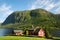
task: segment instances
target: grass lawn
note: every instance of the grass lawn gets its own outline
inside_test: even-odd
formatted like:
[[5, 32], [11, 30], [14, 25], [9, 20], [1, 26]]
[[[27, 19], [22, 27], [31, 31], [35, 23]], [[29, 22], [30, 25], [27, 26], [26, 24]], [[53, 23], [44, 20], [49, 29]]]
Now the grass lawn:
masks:
[[60, 40], [60, 37], [53, 37], [53, 40]]
[[45, 40], [45, 38], [41, 38], [35, 37], [28, 37], [16, 36], [0, 36], [0, 40]]

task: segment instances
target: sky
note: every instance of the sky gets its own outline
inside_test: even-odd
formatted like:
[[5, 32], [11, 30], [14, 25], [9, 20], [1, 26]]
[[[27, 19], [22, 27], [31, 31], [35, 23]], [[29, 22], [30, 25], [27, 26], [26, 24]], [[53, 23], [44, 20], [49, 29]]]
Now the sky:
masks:
[[60, 14], [60, 0], [0, 0], [0, 23], [4, 22], [7, 17], [13, 12], [19, 10], [32, 10], [33, 9], [42, 8], [55, 14]]

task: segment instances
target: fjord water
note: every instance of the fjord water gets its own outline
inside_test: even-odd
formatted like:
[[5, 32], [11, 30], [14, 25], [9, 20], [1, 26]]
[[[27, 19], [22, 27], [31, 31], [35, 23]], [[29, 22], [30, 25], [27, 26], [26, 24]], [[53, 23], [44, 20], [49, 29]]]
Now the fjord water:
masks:
[[13, 29], [9, 28], [0, 28], [0, 36], [9, 35], [7, 34], [12, 34], [13, 33]]

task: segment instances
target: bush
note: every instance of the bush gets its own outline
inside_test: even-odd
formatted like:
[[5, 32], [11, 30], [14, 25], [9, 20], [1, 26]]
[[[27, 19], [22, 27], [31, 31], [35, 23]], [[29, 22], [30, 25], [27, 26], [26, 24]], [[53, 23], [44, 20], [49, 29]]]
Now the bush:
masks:
[[45, 37], [49, 39], [52, 39], [52, 37], [47, 28], [45, 28]]

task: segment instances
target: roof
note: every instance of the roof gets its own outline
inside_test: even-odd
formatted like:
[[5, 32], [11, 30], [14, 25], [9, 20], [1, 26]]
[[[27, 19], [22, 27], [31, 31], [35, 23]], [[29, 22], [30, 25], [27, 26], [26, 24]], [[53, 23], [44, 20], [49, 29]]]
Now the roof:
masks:
[[39, 32], [39, 30], [45, 30], [41, 28], [37, 28], [33, 30], [35, 31], [33, 32]]
[[33, 31], [36, 32], [38, 33], [40, 29], [41, 28], [37, 28]]
[[23, 30], [14, 30], [14, 32], [23, 32]]

